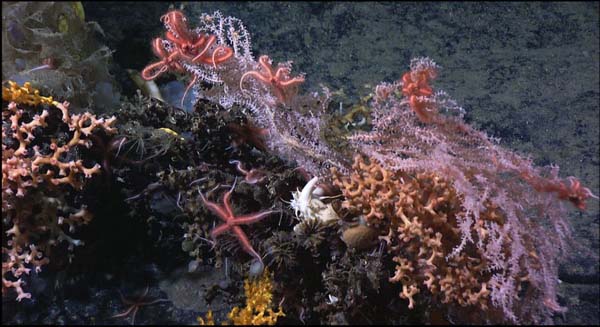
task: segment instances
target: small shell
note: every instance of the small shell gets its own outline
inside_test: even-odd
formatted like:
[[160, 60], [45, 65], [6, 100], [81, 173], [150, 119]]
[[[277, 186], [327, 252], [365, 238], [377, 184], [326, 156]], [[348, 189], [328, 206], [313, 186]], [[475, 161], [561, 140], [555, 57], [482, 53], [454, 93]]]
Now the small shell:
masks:
[[375, 228], [363, 225], [358, 225], [344, 231], [341, 237], [345, 244], [350, 248], [355, 248], [360, 250], [369, 248], [374, 245], [373, 241], [377, 238], [378, 234], [377, 230]]

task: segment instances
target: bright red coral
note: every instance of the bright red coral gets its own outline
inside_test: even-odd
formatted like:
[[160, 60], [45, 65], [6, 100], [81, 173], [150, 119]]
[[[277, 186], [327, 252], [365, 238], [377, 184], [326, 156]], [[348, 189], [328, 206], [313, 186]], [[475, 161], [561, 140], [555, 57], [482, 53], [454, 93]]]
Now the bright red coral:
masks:
[[251, 76], [256, 78], [272, 88], [276, 96], [280, 102], [285, 103], [295, 94], [295, 87], [304, 81], [304, 77], [300, 75], [291, 79], [290, 75], [291, 70], [290, 63], [279, 64], [276, 71], [272, 66], [272, 60], [267, 55], [263, 55], [258, 59], [262, 69], [261, 71], [248, 71], [240, 78], [240, 89], [243, 89], [243, 82], [246, 77]]

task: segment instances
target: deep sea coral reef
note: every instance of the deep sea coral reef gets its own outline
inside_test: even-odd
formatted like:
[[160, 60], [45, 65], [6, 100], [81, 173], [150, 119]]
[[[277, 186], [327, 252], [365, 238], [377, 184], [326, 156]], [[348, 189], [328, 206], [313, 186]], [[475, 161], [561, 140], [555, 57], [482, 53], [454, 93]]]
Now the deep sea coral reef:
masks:
[[[336, 149], [322, 134], [330, 95], [326, 89], [323, 95], [297, 96], [286, 88], [296, 88], [304, 79], [290, 76], [291, 66], [287, 64], [273, 68], [267, 55], [255, 62], [250, 50], [248, 33], [238, 20], [218, 13], [202, 16], [197, 30], [189, 30], [181, 12], [174, 11], [162, 17], [167, 29], [167, 40], [157, 39], [155, 48], [170, 49], [170, 55], [159, 53], [159, 57], [174, 58], [172, 66], [159, 65], [161, 70], [186, 68], [199, 96], [229, 108], [235, 103], [250, 109], [250, 120], [270, 132], [266, 134], [268, 149], [274, 154], [294, 161], [310, 175], [323, 177], [326, 183], [329, 177], [323, 168], [332, 168], [335, 185], [341, 189], [345, 199], [342, 206], [366, 220], [366, 225], [378, 227], [398, 265], [390, 281], [402, 283], [401, 297], [409, 300], [409, 308], [414, 308], [414, 296], [425, 288], [442, 302], [475, 307], [483, 311], [493, 308], [501, 311], [499, 321], [547, 322], [553, 311], [563, 310], [556, 302], [557, 259], [567, 254], [570, 237], [563, 200], [572, 202], [577, 208], [584, 209], [586, 200], [594, 195], [573, 177], [560, 179], [557, 166], [540, 168], [533, 165], [531, 160], [501, 147], [496, 140], [464, 123], [464, 111], [446, 92], [433, 89], [431, 82], [438, 77], [439, 68], [430, 58], [416, 58], [411, 62], [409, 71], [393, 84], [385, 83], [376, 86], [371, 104], [372, 128], [337, 140], [370, 159], [365, 163], [359, 154], [352, 165], [348, 159], [350, 152]], [[214, 61], [198, 60], [211, 52]], [[214, 58], [219, 51], [227, 55], [217, 62]], [[295, 198], [293, 203], [297, 212], [299, 198]], [[200, 82], [209, 83], [209, 87], [200, 88]]]
[[[171, 9], [160, 18], [165, 30], [148, 42], [156, 59], [148, 63], [138, 78], [157, 84], [173, 75], [187, 79], [181, 102], [194, 94], [194, 110], [185, 110], [139, 93], [122, 101], [115, 119], [98, 118], [90, 113], [70, 114], [69, 105], [42, 96], [28, 84], [3, 87], [3, 226], [8, 237], [3, 243], [3, 295], [16, 289], [18, 301], [32, 297], [23, 287], [21, 276], [48, 264], [50, 248], [66, 242], [69, 248], [84, 243], [71, 234], [98, 213], [103, 213], [106, 226], [98, 225], [109, 245], [97, 243], [95, 250], [109, 252], [109, 271], [94, 280], [98, 288], [116, 288], [117, 279], [131, 277], [146, 295], [158, 284], [169, 298], [126, 300], [130, 309], [113, 308], [108, 319], [122, 318], [146, 303], [162, 303], [139, 312], [139, 319], [157, 323], [197, 319], [200, 324], [215, 324], [215, 320], [237, 324], [305, 323], [309, 324], [496, 323], [552, 323], [553, 315], [566, 311], [557, 295], [559, 263], [577, 247], [568, 219], [569, 209], [585, 210], [589, 199], [598, 198], [575, 177], [561, 177], [557, 165], [536, 166], [531, 158], [501, 146], [498, 140], [466, 124], [464, 108], [432, 83], [440, 77], [440, 67], [428, 57], [414, 58], [396, 81], [380, 83], [345, 112], [341, 102], [337, 105], [342, 93], [322, 86], [319, 92], [302, 93], [306, 76], [292, 71], [292, 62], [275, 62], [265, 53], [255, 60], [249, 33], [239, 19], [216, 12], [188, 20], [183, 11]], [[82, 190], [93, 181], [99, 198], [112, 202], [87, 212]], [[116, 228], [135, 221], [141, 230]], [[152, 262], [152, 268], [142, 268], [144, 260]], [[94, 316], [85, 322], [97, 323]]]

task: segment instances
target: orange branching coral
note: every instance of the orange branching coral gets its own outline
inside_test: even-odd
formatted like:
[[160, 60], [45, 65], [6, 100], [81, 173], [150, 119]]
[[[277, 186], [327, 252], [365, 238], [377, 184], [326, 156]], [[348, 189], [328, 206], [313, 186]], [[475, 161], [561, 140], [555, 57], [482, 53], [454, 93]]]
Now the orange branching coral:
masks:
[[[277, 312], [272, 309], [272, 282], [273, 276], [265, 269], [261, 277], [254, 280], [246, 279], [244, 283], [244, 287], [246, 299], [246, 305], [244, 308], [234, 307], [228, 315], [230, 322], [235, 325], [275, 325], [279, 316], [285, 316], [280, 305]], [[206, 322], [202, 317], [198, 317], [198, 322], [202, 325], [214, 325], [212, 311], [208, 311], [206, 318]]]
[[[334, 167], [332, 171], [334, 184], [341, 189], [345, 197], [343, 206], [356, 213], [364, 215], [368, 223], [379, 228], [381, 233], [380, 238], [386, 241], [390, 252], [394, 254], [395, 272], [389, 282], [402, 284], [401, 298], [409, 300], [408, 308], [414, 308], [416, 295], [427, 290], [434, 299], [446, 304], [457, 304], [461, 307], [472, 306], [486, 311], [490, 303], [491, 268], [479, 249], [471, 244], [458, 253], [453, 253], [460, 241], [460, 231], [457, 217], [467, 215], [461, 203], [462, 199], [449, 182], [436, 174], [427, 172], [410, 175], [400, 171], [394, 173], [383, 168], [379, 163], [372, 159], [367, 163], [362, 157], [356, 155], [350, 176], [343, 176]], [[480, 220], [472, 226], [472, 237], [474, 242], [487, 242], [491, 222], [501, 227], [505, 222], [502, 212], [491, 204], [486, 204]], [[497, 255], [508, 254], [510, 239], [506, 239], [501, 247], [504, 252]], [[536, 260], [535, 252], [531, 252], [527, 260]], [[521, 273], [521, 280], [527, 280], [526, 274]]]
[[[3, 120], [10, 121], [10, 129], [2, 127], [2, 139], [15, 139], [19, 145], [15, 150], [3, 144], [2, 173], [2, 187], [3, 193], [11, 194], [15, 192], [18, 197], [22, 197], [28, 187], [35, 187], [41, 182], [45, 180], [55, 185], [62, 184], [69, 184], [75, 188], [81, 188], [82, 183], [78, 176], [82, 174], [87, 178], [94, 174], [99, 172], [100, 168], [98, 164], [90, 168], [84, 166], [82, 160], [63, 161], [66, 153], [72, 148], [79, 145], [90, 147], [92, 142], [85, 138], [96, 129], [103, 129], [108, 133], [114, 133], [115, 129], [111, 125], [116, 121], [115, 117], [105, 120], [87, 112], [82, 114], [69, 115], [69, 102], [60, 103], [53, 101], [51, 97], [44, 97], [39, 95], [39, 91], [34, 89], [27, 82], [22, 88], [13, 82], [9, 82], [9, 87], [2, 87], [3, 101], [10, 101], [7, 107], [2, 109]], [[49, 145], [50, 153], [44, 155], [40, 149], [41, 144], [32, 144], [35, 138], [34, 129], [47, 127], [47, 120], [50, 114], [50, 110], [44, 109], [41, 114], [33, 114], [18, 106], [22, 104], [34, 107], [40, 104], [51, 105], [61, 111], [63, 122], [68, 125], [68, 129], [73, 132], [70, 140], [60, 143], [53, 138]], [[58, 172], [57, 178], [54, 170], [50, 169], [44, 174], [40, 173], [41, 165], [54, 166]]]
[[[92, 143], [86, 137], [96, 130], [102, 129], [107, 133], [114, 133], [115, 129], [111, 125], [115, 122], [115, 117], [105, 120], [89, 113], [75, 115], [69, 114], [69, 102], [59, 103], [50, 98], [42, 96], [27, 82], [22, 87], [13, 82], [8, 82], [8, 87], [2, 87], [3, 105], [2, 116], [2, 215], [6, 238], [3, 238], [2, 293], [11, 288], [17, 291], [17, 301], [32, 296], [23, 290], [21, 277], [23, 273], [28, 274], [33, 267], [37, 273], [48, 261], [50, 247], [66, 240], [71, 248], [84, 243], [67, 235], [63, 229], [73, 232], [76, 226], [89, 223], [93, 217], [86, 208], [76, 209], [68, 207], [64, 202], [64, 192], [57, 191], [52, 196], [46, 187], [42, 191], [36, 188], [45, 183], [50, 188], [66, 185], [79, 189], [84, 185], [84, 180], [100, 172], [100, 164], [89, 168], [85, 166], [82, 160], [73, 160], [73, 154], [78, 146], [90, 147]], [[68, 131], [56, 136], [57, 131]]]

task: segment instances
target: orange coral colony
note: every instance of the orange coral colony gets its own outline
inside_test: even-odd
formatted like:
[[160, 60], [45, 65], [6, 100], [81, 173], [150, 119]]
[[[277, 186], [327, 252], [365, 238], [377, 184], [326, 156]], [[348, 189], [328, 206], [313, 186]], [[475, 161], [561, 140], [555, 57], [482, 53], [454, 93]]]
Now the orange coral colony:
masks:
[[[457, 193], [449, 181], [434, 173], [426, 172], [412, 175], [400, 171], [395, 173], [385, 169], [374, 158], [367, 162], [357, 154], [349, 176], [343, 176], [336, 168], [332, 169], [333, 181], [342, 191], [345, 197], [342, 206], [359, 215], [363, 215], [369, 224], [378, 228], [382, 239], [386, 241], [388, 250], [393, 254], [396, 267], [390, 282], [403, 284], [400, 297], [409, 300], [408, 308], [414, 308], [416, 294], [426, 291], [430, 293], [434, 299], [446, 304], [457, 304], [461, 307], [474, 306], [482, 310], [488, 310], [490, 301], [491, 268], [476, 247], [471, 243], [457, 256], [454, 250], [460, 243], [460, 231], [457, 216], [467, 215], [461, 204], [462, 199]], [[472, 226], [473, 243], [488, 241], [488, 223], [493, 223], [503, 227], [505, 219], [501, 210], [487, 203], [479, 221]], [[503, 245], [503, 251], [509, 251], [510, 240], [506, 239]], [[521, 269], [521, 281], [527, 280], [527, 273]], [[529, 260], [536, 260], [535, 252], [531, 251]]]

